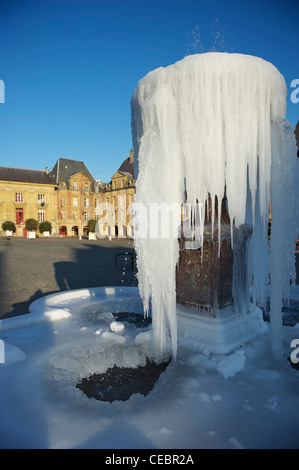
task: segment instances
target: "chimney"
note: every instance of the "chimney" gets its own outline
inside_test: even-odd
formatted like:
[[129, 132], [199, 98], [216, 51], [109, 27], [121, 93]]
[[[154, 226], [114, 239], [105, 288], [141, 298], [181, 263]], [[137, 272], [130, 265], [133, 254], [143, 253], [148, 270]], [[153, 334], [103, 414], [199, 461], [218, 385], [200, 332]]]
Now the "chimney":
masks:
[[133, 163], [134, 161], [134, 152], [131, 148], [130, 153], [130, 163]]
[[48, 174], [49, 174], [49, 170], [47, 166], [45, 169], [45, 173]]

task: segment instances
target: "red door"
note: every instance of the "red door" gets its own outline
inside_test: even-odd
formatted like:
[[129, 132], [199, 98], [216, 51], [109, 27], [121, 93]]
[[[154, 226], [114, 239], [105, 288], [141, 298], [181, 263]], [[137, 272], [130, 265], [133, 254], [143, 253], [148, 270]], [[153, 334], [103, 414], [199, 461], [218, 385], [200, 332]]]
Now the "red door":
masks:
[[18, 225], [23, 223], [23, 208], [17, 208], [16, 211], [16, 224]]

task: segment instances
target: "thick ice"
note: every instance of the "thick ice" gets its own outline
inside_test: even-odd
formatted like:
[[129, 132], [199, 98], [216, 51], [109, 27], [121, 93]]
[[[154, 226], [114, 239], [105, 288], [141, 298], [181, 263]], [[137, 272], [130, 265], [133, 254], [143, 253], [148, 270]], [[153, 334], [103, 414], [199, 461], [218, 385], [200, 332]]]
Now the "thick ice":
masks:
[[[279, 198], [293, 183], [290, 178], [296, 155], [285, 140], [286, 83], [283, 77], [273, 65], [260, 58], [241, 54], [209, 53], [189, 56], [171, 66], [154, 70], [140, 80], [131, 100], [133, 142], [136, 159], [136, 208], [147, 207], [152, 203], [172, 205], [185, 203], [185, 182], [189, 203], [203, 207], [208, 198], [221, 200], [226, 192], [232, 232], [250, 219], [254, 229], [251, 245], [252, 257], [249, 273], [252, 280], [255, 301], [263, 302], [269, 273], [269, 255], [267, 233], [271, 187], [273, 218], [277, 216], [278, 222], [272, 224], [273, 243], [271, 259], [271, 279], [273, 284], [278, 286], [276, 302], [282, 293], [282, 284], [286, 285], [289, 279], [293, 245], [289, 246], [282, 240], [282, 234], [288, 226], [282, 227], [282, 202]], [[176, 230], [168, 238], [161, 236], [152, 237], [150, 216], [138, 223], [138, 213], [137, 209], [135, 237], [139, 285], [146, 312], [151, 300], [154, 332], [157, 344], [163, 352], [167, 345], [166, 336], [168, 330], [171, 334], [173, 352], [176, 356], [176, 314], [175, 269], [179, 252]], [[275, 253], [283, 248], [283, 269], [281, 275], [277, 273], [277, 259]], [[289, 216], [283, 215], [283, 223], [288, 223], [294, 215], [290, 199], [282, 199], [288, 202]], [[172, 226], [179, 228], [180, 214], [174, 210]], [[281, 166], [285, 174], [282, 181], [276, 181]], [[203, 234], [203, 220], [198, 231]]]
[[[114, 365], [121, 367], [135, 367], [145, 364], [147, 357], [155, 355], [151, 327], [139, 329], [125, 321], [125, 330], [117, 335], [127, 339], [122, 345], [116, 341], [116, 334], [107, 338], [95, 334], [96, 328], [101, 327], [102, 331], [112, 334], [110, 330], [109, 312], [111, 305], [119, 306], [119, 301], [112, 302], [107, 288], [92, 288], [89, 295], [84, 294], [85, 290], [62, 292], [36, 300], [34, 312], [23, 316], [23, 324], [15, 323], [14, 328], [8, 318], [2, 321], [1, 339], [5, 342], [7, 364], [0, 364], [0, 448], [43, 448], [150, 449], [174, 449], [187, 449], [244, 447], [249, 448], [298, 448], [298, 424], [299, 420], [298, 373], [286, 359], [283, 364], [273, 358], [268, 332], [231, 354], [211, 354], [210, 345], [201, 353], [193, 353], [183, 347], [178, 350], [177, 360], [170, 363], [147, 397], [135, 392], [127, 401], [105, 402], [89, 398], [75, 386], [82, 378], [94, 373], [102, 373]], [[39, 314], [51, 307], [63, 308], [67, 296], [70, 315], [66, 318], [55, 318], [50, 323], [44, 314], [42, 322]], [[299, 324], [293, 328], [284, 326], [284, 341], [287, 353], [293, 351], [298, 358], [297, 344], [290, 347], [290, 340], [298, 338]], [[137, 288], [131, 287], [122, 295], [121, 304], [141, 307]], [[299, 288], [291, 289], [293, 301], [299, 301]], [[114, 288], [117, 296], [121, 296], [121, 289]], [[99, 310], [106, 314], [99, 318]], [[193, 329], [199, 328], [194, 320]]]

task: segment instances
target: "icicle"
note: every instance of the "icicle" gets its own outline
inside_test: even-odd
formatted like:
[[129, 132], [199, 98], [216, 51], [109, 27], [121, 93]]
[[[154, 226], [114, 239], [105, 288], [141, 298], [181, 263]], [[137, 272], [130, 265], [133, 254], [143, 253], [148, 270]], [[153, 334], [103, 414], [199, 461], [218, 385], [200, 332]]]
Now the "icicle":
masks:
[[213, 240], [214, 234], [214, 230], [215, 214], [215, 195], [213, 195], [211, 199], [212, 218], [211, 221], [211, 234]]
[[222, 210], [221, 198], [220, 200], [218, 195], [218, 257], [220, 257], [221, 245], [221, 223]]
[[[214, 221], [214, 202], [218, 198], [218, 234], [219, 250], [221, 245], [221, 203], [225, 188], [231, 224], [231, 239], [233, 245], [233, 231], [246, 222], [248, 185], [251, 193], [252, 215], [255, 229], [251, 245], [259, 250], [252, 270], [254, 282], [260, 283], [258, 268], [260, 261], [259, 256], [266, 239], [271, 178], [271, 123], [285, 117], [286, 103], [286, 85], [283, 77], [273, 65], [259, 58], [240, 54], [208, 53], [189, 56], [173, 65], [152, 71], [139, 82], [131, 100], [133, 145], [136, 158], [136, 202], [142, 204], [153, 203], [180, 204], [185, 202], [183, 195], [186, 188], [189, 202], [205, 205], [207, 194], [212, 194], [212, 232]], [[174, 275], [178, 254], [178, 242], [159, 239], [142, 241], [137, 234], [136, 245], [139, 286], [146, 303], [152, 297], [152, 314], [157, 324], [156, 333], [160, 338], [161, 349], [166, 348], [166, 341], [162, 340], [163, 333], [168, 328], [176, 339], [175, 286]], [[256, 299], [260, 296], [262, 287], [254, 287]], [[199, 235], [203, 241], [203, 223], [200, 224]], [[259, 163], [259, 177], [256, 171]], [[171, 312], [165, 312], [170, 307]]]
[[[271, 254], [270, 258], [271, 278], [271, 308], [270, 321], [272, 337], [272, 345], [276, 355], [280, 356], [282, 352], [282, 308], [284, 299], [288, 301], [290, 280], [291, 274], [294, 264], [295, 242], [295, 234], [294, 211], [294, 194], [295, 192], [294, 181], [296, 158], [296, 151], [294, 135], [286, 125], [285, 121], [272, 123], [272, 143], [271, 196], [271, 213], [272, 217], [271, 232]], [[290, 265], [291, 255], [293, 259]]]

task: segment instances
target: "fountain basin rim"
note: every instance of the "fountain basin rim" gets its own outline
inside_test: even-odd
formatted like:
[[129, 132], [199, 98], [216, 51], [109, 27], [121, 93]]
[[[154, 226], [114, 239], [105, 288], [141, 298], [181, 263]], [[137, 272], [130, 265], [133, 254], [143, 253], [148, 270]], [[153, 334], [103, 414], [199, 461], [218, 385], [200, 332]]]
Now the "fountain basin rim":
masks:
[[87, 299], [89, 298], [96, 301], [99, 300], [103, 301], [131, 297], [140, 298], [139, 291], [140, 290], [136, 287], [107, 286], [105, 287], [98, 287], [79, 289], [73, 289], [48, 295], [40, 298], [31, 303], [28, 310], [32, 313], [43, 307], [54, 307], [63, 302], [71, 301], [81, 299]]
[[106, 286], [108, 287], [101, 287], [77, 289], [50, 294], [40, 298], [31, 303], [29, 307], [29, 313], [0, 320], [0, 332], [8, 331], [12, 329], [21, 328], [45, 322], [63, 320], [71, 317], [72, 313], [68, 307], [70, 302], [83, 301], [101, 302], [103, 303], [115, 300], [119, 301], [129, 299], [136, 300], [140, 300], [139, 290], [138, 287]]

